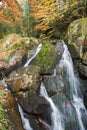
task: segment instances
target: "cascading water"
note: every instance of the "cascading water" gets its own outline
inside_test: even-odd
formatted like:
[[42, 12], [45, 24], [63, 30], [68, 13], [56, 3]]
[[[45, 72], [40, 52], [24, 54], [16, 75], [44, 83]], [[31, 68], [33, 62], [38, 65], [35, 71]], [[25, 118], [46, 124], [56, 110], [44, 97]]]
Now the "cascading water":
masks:
[[27, 67], [32, 60], [33, 59], [34, 59], [39, 52], [42, 46], [42, 43], [38, 45], [37, 50], [36, 48], [34, 55], [30, 58], [29, 56], [29, 59], [24, 66], [25, 67]]
[[[22, 109], [20, 105], [18, 105], [19, 109], [19, 110], [23, 124], [25, 130], [33, 130], [31, 127], [28, 119], [24, 117], [24, 114]], [[28, 57], [28, 60], [24, 66], [25, 67], [27, 67], [32, 60], [33, 59], [34, 59], [39, 52], [42, 46], [42, 42], [41, 44], [39, 44], [32, 57]]]
[[53, 102], [52, 100], [48, 95], [44, 85], [42, 81], [40, 88], [40, 91], [41, 95], [45, 97], [49, 102], [52, 109], [52, 113], [51, 117], [52, 123], [52, 127], [51, 125], [52, 130], [64, 130], [64, 124], [62, 118], [62, 116], [60, 112]]
[[87, 114], [85, 107], [83, 103], [83, 101], [81, 97], [81, 94], [79, 93], [80, 89], [80, 83], [79, 79], [75, 76], [74, 71], [72, 60], [69, 52], [67, 47], [63, 41], [64, 50], [64, 54], [63, 52], [62, 58], [60, 62], [59, 67], [60, 68], [64, 69], [65, 67], [66, 71], [66, 75], [69, 82], [70, 87], [71, 91], [72, 101], [73, 105], [75, 108], [77, 115], [79, 127], [79, 130], [86, 130], [83, 123], [82, 118], [82, 114], [81, 110], [82, 110], [86, 113], [84, 114]]
[[28, 119], [25, 118], [24, 115], [23, 111], [20, 105], [18, 105], [20, 114], [21, 116], [22, 122], [25, 130], [33, 130], [30, 125]]

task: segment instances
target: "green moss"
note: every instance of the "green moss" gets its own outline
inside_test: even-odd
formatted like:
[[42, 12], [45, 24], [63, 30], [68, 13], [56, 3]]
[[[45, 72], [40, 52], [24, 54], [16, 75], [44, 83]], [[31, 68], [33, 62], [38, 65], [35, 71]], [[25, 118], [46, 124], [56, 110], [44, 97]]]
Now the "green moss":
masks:
[[[2, 101], [0, 101], [0, 130], [6, 130], [5, 125], [5, 124], [7, 121], [6, 117], [5, 116], [5, 112], [3, 106], [1, 102], [4, 102]], [[4, 97], [4, 94], [2, 90], [0, 90], [0, 97], [3, 97]], [[0, 98], [0, 99], [1, 100], [3, 99]]]
[[40, 67], [41, 67], [42, 72], [43, 71], [47, 71], [46, 72], [50, 69], [51, 69], [52, 65], [53, 67], [54, 61], [54, 51], [55, 53], [54, 49], [54, 45], [53, 45], [49, 42], [45, 43], [44, 43], [41, 49], [41, 50], [36, 57], [36, 65]]
[[0, 129], [2, 130], [6, 130], [5, 125], [4, 127], [4, 122], [6, 122], [6, 120], [4, 110], [2, 104], [0, 102]]

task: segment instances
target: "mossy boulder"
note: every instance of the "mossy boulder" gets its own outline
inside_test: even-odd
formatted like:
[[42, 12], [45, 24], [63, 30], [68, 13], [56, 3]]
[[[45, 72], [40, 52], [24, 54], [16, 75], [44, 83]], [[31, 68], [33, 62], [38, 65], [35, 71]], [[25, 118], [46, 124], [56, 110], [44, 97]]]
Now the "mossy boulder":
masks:
[[87, 18], [82, 18], [77, 20], [76, 20], [71, 23], [68, 28], [67, 34], [66, 38], [67, 37], [70, 50], [71, 53], [73, 58], [79, 58], [80, 57], [81, 58], [83, 54], [83, 51], [82, 50], [84, 41], [87, 36]]
[[51, 41], [48, 41], [44, 42], [40, 51], [37, 55], [35, 59], [34, 65], [35, 64], [41, 68], [41, 72], [39, 73], [44, 74], [53, 74], [54, 70], [54, 68], [55, 68], [57, 63], [58, 63], [61, 58], [63, 52], [63, 48], [62, 43], [61, 41], [56, 41], [56, 45], [54, 45]]
[[8, 61], [10, 56], [16, 52], [18, 50], [19, 50], [23, 49], [27, 51], [31, 49], [32, 49], [38, 45], [38, 40], [36, 38], [30, 37], [31, 38], [26, 37], [22, 37], [17, 34], [10, 34], [4, 37], [4, 38], [0, 40], [0, 60]]
[[68, 45], [72, 58], [79, 58], [80, 60], [78, 62], [78, 69], [80, 77], [84, 79], [87, 79], [87, 18], [82, 18], [77, 20], [76, 20], [70, 24], [70, 26], [68, 28], [67, 35], [68, 41]]
[[17, 104], [14, 97], [9, 91], [5, 90], [0, 86], [0, 130], [24, 130], [23, 127], [20, 115], [19, 113]]
[[[4, 63], [2, 64], [0, 64], [0, 70], [1, 70], [0, 72], [4, 74], [2, 75], [7, 75], [12, 71], [21, 66], [26, 62], [29, 50], [35, 49], [38, 45], [39, 41], [35, 38], [31, 37], [30, 38], [26, 37], [22, 37], [16, 34], [10, 34], [4, 37], [4, 38], [0, 40], [0, 63]], [[8, 66], [5, 65], [5, 67], [3, 67], [3, 64], [8, 64]]]

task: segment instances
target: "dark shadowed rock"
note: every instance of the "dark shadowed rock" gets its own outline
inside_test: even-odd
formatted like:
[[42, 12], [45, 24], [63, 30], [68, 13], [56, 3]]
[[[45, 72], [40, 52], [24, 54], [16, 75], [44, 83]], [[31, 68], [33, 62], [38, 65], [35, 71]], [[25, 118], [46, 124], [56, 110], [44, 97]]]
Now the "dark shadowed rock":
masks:
[[37, 93], [33, 92], [22, 92], [24, 93], [18, 92], [20, 93], [16, 93], [16, 95], [15, 95], [17, 99], [17, 101], [22, 107], [25, 112], [31, 114], [31, 115], [35, 115], [34, 119], [37, 125], [37, 123], [35, 119], [37, 119], [37, 121], [39, 117], [43, 119], [44, 121], [48, 122], [49, 125], [51, 122], [51, 114], [52, 110], [48, 101], [43, 97]]
[[75, 45], [71, 44], [72, 45], [68, 44], [67, 45], [69, 50], [72, 58], [79, 58], [80, 56], [80, 55], [77, 48], [76, 49]]
[[79, 66], [79, 73], [80, 77], [87, 80], [87, 66], [83, 64], [80, 63]]
[[83, 55], [82, 59], [82, 63], [87, 66], [87, 53], [86, 51]]
[[[41, 112], [45, 112], [43, 111], [47, 108], [44, 108], [49, 105], [49, 103], [46, 99], [34, 92], [26, 92], [22, 93], [20, 92], [16, 94], [16, 96], [18, 101], [26, 112], [31, 113], [31, 112], [37, 114], [37, 115], [43, 113]], [[42, 106], [42, 110], [41, 108]]]

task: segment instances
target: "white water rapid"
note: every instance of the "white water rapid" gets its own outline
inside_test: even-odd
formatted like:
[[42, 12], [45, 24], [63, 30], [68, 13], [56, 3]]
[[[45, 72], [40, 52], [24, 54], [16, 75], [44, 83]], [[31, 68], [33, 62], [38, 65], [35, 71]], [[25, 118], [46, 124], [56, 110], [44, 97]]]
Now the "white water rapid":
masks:
[[44, 85], [42, 81], [40, 88], [40, 94], [46, 98], [49, 102], [52, 109], [51, 119], [52, 121], [52, 127], [51, 125], [52, 130], [64, 130], [64, 126], [61, 113], [60, 112], [53, 102], [52, 100], [48, 95]]
[[24, 129], [27, 130], [33, 130], [30, 125], [29, 122], [29, 120], [28, 119], [24, 117], [24, 114], [22, 109], [20, 105], [18, 105], [20, 114], [21, 116], [22, 121]]
[[86, 130], [83, 123], [82, 118], [82, 114], [81, 110], [82, 110], [86, 113], [84, 114], [87, 114], [83, 101], [79, 93], [80, 86], [80, 82], [78, 78], [75, 76], [74, 71], [72, 60], [69, 52], [66, 45], [65, 44], [64, 42], [63, 44], [64, 48], [64, 52], [62, 56], [62, 58], [59, 65], [61, 67], [58, 67], [63, 69], [64, 67], [66, 70], [66, 74], [67, 78], [69, 81], [71, 91], [72, 97], [73, 106], [75, 107], [76, 112], [78, 120], [79, 128], [79, 130]]
[[29, 56], [28, 59], [28, 60], [24, 66], [25, 67], [27, 67], [32, 60], [33, 59], [34, 59], [41, 49], [42, 45], [42, 44], [43, 43], [39, 44], [35, 51], [34, 55], [30, 58]]

